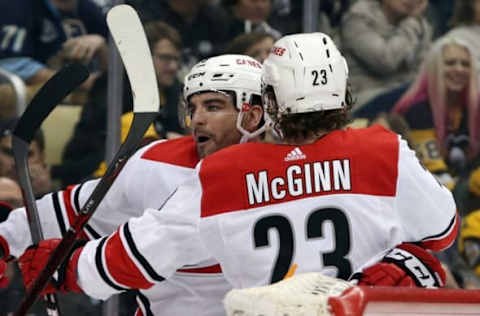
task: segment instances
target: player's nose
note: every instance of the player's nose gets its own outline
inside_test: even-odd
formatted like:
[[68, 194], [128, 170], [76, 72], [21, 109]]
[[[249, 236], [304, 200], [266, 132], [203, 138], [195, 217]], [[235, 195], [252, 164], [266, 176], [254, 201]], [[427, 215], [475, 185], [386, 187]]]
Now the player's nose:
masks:
[[194, 127], [198, 125], [202, 125], [206, 124], [207, 120], [207, 117], [206, 112], [202, 107], [198, 107], [192, 115], [191, 119], [191, 123], [192, 127]]

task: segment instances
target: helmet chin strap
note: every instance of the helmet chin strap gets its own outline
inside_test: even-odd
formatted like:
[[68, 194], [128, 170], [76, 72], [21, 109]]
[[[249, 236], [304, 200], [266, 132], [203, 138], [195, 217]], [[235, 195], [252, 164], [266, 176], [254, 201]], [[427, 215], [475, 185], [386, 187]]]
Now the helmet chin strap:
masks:
[[241, 126], [243, 117], [245, 112], [244, 111], [240, 111], [237, 117], [236, 125], [237, 129], [241, 132], [242, 136], [239, 142], [240, 144], [245, 143], [250, 139], [255, 137], [259, 135], [265, 131], [265, 124], [253, 132], [250, 132], [245, 129]]

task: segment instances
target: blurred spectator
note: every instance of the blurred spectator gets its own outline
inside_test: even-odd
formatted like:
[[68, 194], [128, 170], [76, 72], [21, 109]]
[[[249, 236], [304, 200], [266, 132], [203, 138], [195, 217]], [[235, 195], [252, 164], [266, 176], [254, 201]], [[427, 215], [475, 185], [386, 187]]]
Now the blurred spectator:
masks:
[[[98, 79], [89, 95], [89, 99], [83, 108], [80, 119], [76, 126], [72, 137], [64, 149], [62, 165], [52, 166], [52, 176], [56, 179], [60, 179], [63, 185], [77, 183], [90, 177], [104, 159], [105, 153], [107, 102], [107, 78], [106, 74]], [[171, 138], [184, 132], [178, 120], [178, 105], [181, 93], [181, 85], [177, 78], [181, 48], [181, 39], [177, 31], [165, 23], [158, 21], [153, 21], [145, 24], [145, 30], [152, 54], [157, 75], [161, 106], [159, 115], [154, 123], [155, 133], [161, 138]], [[133, 102], [131, 89], [128, 80], [124, 80], [123, 113], [132, 111]]]
[[433, 30], [433, 39], [436, 39], [445, 34], [451, 27], [449, 22], [451, 18], [453, 13], [456, 0], [429, 0], [429, 6], [426, 13], [427, 18], [431, 25]]
[[454, 183], [450, 174], [465, 176], [472, 167], [475, 157], [479, 154], [480, 140], [479, 91], [476, 73], [476, 62], [467, 43], [450, 37], [446, 37], [435, 42], [422, 67], [414, 83], [403, 96], [394, 107], [393, 111], [404, 115], [412, 130], [412, 139], [422, 157], [424, 164], [431, 172], [436, 174], [441, 182], [452, 188]]
[[465, 289], [480, 289], [480, 209], [479, 209], [469, 214], [462, 220], [462, 224], [460, 229], [458, 247], [459, 252], [464, 261], [464, 265], [459, 265], [458, 270], [461, 276], [462, 284]]
[[[146, 23], [153, 20], [159, 20], [168, 24], [177, 30], [180, 34], [183, 44], [181, 67], [181, 73], [187, 73], [192, 65], [202, 59], [215, 54], [222, 50], [229, 39], [227, 36], [227, 28], [224, 26], [228, 24], [225, 12], [221, 6], [211, 4], [209, 0], [128, 0], [127, 3], [132, 5], [138, 11], [143, 23]], [[179, 80], [184, 80], [181, 75]]]
[[[52, 186], [49, 167], [46, 165], [44, 152], [45, 146], [43, 133], [40, 129], [36, 134], [31, 142], [29, 150], [29, 164], [32, 186], [35, 196], [39, 197], [46, 193], [51, 191]], [[0, 121], [0, 177], [7, 177], [16, 181], [17, 177], [14, 158], [12, 148], [12, 133], [15, 127], [17, 120], [15, 119]]]
[[267, 22], [271, 12], [272, 6], [271, 0], [223, 0], [222, 3], [226, 8], [229, 16], [229, 29], [228, 38], [232, 39], [241, 34], [255, 32], [268, 33], [277, 40], [282, 34], [277, 30], [271, 27]]
[[[0, 40], [2, 44], [0, 48], [0, 66], [19, 76], [29, 85], [41, 85], [46, 81], [66, 62], [75, 61], [89, 63], [98, 56], [98, 69], [102, 70], [106, 69], [108, 52], [106, 44], [107, 28], [104, 16], [100, 7], [90, 0], [18, 0], [0, 2]], [[98, 74], [94, 73], [82, 86], [83, 89], [88, 90]]]
[[[2, 222], [8, 217], [8, 213], [11, 209], [20, 207], [23, 205], [22, 196], [21, 190], [18, 184], [13, 180], [7, 177], [0, 177], [0, 202], [5, 207], [2, 207], [2, 212], [0, 215], [0, 222]], [[9, 211], [8, 206], [11, 206]]]
[[[272, 12], [268, 21], [274, 28], [279, 30], [282, 34], [303, 33], [304, 5], [305, 1], [281, 0], [272, 0]], [[354, 0], [324, 0], [318, 1], [319, 5], [319, 18], [317, 22], [318, 30], [319, 31], [332, 35], [336, 35], [333, 31], [337, 29], [340, 24], [343, 15]]]
[[467, 191], [465, 198], [464, 196], [465, 202], [463, 206], [466, 212], [470, 212], [473, 210], [480, 209], [480, 159], [477, 159], [476, 164], [476, 168], [470, 173], [469, 177], [466, 181], [465, 186], [467, 187], [466, 191]]
[[392, 131], [402, 136], [403, 139], [406, 140], [410, 148], [414, 149], [411, 138], [410, 129], [409, 125], [403, 117], [395, 113], [389, 113], [383, 112], [378, 114], [376, 118], [371, 121], [370, 125], [375, 124], [379, 124]]
[[271, 15], [268, 20], [271, 25], [276, 29], [283, 34], [302, 33], [303, 5], [303, 1], [279, 0], [272, 0], [272, 6]]
[[[460, 39], [468, 43], [472, 47], [472, 51], [477, 61], [478, 66], [480, 63], [480, 0], [456, 0], [454, 14], [452, 18], [452, 23], [453, 29], [448, 32], [446, 36], [454, 37]], [[480, 72], [480, 69], [476, 70]]]
[[352, 115], [356, 118], [364, 118], [371, 119], [375, 117], [380, 113], [385, 112], [390, 112], [393, 107], [407, 90], [411, 84], [409, 83], [400, 86], [379, 94], [375, 96], [364, 104], [363, 106], [356, 108]]
[[254, 58], [261, 63], [265, 60], [273, 46], [275, 40], [271, 34], [265, 33], [256, 33], [252, 33], [242, 34], [233, 39], [231, 43], [227, 47], [224, 54], [241, 54], [250, 56]]
[[340, 31], [343, 51], [349, 65], [350, 74], [349, 78], [353, 91], [357, 98], [357, 108], [375, 96], [409, 82], [413, 79], [425, 54], [431, 43], [431, 29], [423, 14], [428, 5], [428, 0], [358, 0], [344, 15]]

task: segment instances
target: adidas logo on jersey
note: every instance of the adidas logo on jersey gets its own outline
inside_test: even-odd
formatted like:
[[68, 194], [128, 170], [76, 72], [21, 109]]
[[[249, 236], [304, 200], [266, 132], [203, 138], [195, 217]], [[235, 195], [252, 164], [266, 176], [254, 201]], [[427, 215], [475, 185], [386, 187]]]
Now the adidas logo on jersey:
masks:
[[297, 160], [306, 159], [306, 155], [301, 151], [299, 147], [297, 147], [288, 153], [284, 160], [284, 161], [288, 162], [289, 161], [293, 161]]

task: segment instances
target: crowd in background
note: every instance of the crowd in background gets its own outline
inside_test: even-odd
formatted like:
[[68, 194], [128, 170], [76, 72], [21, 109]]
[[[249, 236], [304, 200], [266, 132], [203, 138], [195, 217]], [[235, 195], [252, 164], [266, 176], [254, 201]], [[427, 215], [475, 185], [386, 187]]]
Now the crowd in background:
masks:
[[[480, 0], [320, 0], [317, 29], [332, 36], [346, 58], [349, 66], [349, 80], [355, 101], [353, 127], [379, 123], [402, 135], [407, 140], [427, 169], [435, 175], [440, 183], [452, 190], [457, 202], [459, 214], [463, 220], [455, 246], [439, 256], [452, 275], [450, 285], [462, 288], [480, 288], [480, 102], [479, 94], [480, 30]], [[48, 166], [45, 160], [45, 139], [41, 132], [33, 139], [29, 161], [36, 196], [94, 177], [101, 176], [105, 169], [105, 155], [108, 67], [108, 30], [104, 16], [112, 4], [107, 0], [18, 0], [0, 2], [0, 68], [18, 76], [26, 83], [28, 100], [65, 62], [78, 61], [88, 65], [91, 73], [87, 81], [63, 102], [83, 107], [72, 136], [63, 150], [61, 164]], [[127, 0], [138, 12], [144, 25], [154, 62], [161, 99], [161, 111], [146, 135], [144, 143], [161, 138], [169, 139], [188, 134], [182, 113], [182, 81], [191, 66], [203, 58], [222, 53], [245, 54], [263, 62], [276, 40], [283, 35], [302, 32], [303, 1], [283, 0]], [[10, 136], [16, 122], [13, 94], [9, 85], [0, 83], [0, 202], [3, 218], [10, 208], [22, 205], [13, 164]], [[124, 79], [121, 126], [123, 139], [132, 121], [132, 94], [128, 81]], [[76, 310], [80, 315], [99, 312], [100, 303], [83, 297]], [[15, 304], [22, 290], [0, 290], [0, 304]], [[9, 309], [1, 307], [0, 315]], [[12, 265], [12, 276], [16, 268]]]

